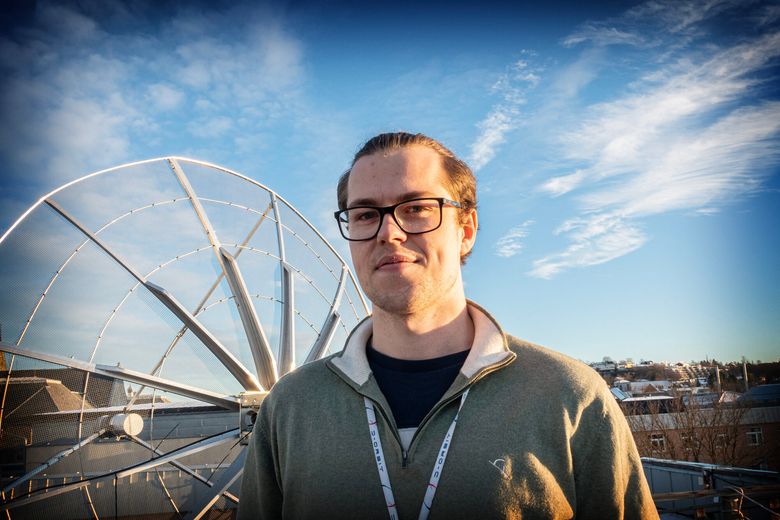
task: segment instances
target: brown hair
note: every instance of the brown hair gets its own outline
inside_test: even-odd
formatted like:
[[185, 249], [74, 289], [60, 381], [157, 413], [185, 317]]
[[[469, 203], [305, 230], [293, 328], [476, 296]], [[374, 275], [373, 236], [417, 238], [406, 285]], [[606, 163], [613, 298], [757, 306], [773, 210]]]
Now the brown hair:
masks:
[[[349, 168], [339, 178], [337, 189], [338, 206], [340, 210], [346, 209], [348, 197], [348, 183], [351, 171], [355, 164], [360, 158], [377, 153], [417, 145], [424, 146], [431, 149], [439, 154], [442, 166], [447, 175], [446, 183], [449, 190], [454, 198], [461, 204], [460, 215], [465, 219], [467, 214], [477, 206], [476, 187], [476, 180], [474, 174], [467, 164], [460, 159], [451, 151], [438, 141], [421, 133], [413, 134], [405, 132], [395, 132], [393, 133], [383, 133], [369, 139], [359, 150], [355, 155]], [[470, 252], [462, 256], [460, 263], [464, 263]]]

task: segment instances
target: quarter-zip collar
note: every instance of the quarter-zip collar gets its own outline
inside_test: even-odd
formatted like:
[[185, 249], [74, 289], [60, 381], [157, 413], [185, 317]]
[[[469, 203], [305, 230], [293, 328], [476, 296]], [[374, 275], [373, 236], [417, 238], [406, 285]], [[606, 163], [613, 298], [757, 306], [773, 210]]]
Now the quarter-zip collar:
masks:
[[[451, 398], [492, 368], [499, 368], [514, 361], [515, 354], [510, 350], [503, 330], [487, 311], [469, 299], [467, 309], [474, 325], [474, 339], [468, 356], [455, 382], [443, 397], [442, 401]], [[329, 367], [360, 393], [384, 405], [384, 398], [376, 385], [367, 385], [372, 374], [365, 352], [367, 342], [373, 332], [372, 319], [370, 315], [357, 325], [348, 338], [344, 349], [326, 362]]]

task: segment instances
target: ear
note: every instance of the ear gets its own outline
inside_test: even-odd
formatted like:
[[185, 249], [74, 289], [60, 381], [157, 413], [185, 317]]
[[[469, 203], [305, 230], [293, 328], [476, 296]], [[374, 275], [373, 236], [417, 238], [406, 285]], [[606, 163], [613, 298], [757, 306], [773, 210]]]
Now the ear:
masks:
[[461, 226], [461, 234], [462, 232], [460, 252], [461, 257], [471, 251], [475, 243], [478, 225], [477, 209], [471, 209], [467, 216], [463, 219]]

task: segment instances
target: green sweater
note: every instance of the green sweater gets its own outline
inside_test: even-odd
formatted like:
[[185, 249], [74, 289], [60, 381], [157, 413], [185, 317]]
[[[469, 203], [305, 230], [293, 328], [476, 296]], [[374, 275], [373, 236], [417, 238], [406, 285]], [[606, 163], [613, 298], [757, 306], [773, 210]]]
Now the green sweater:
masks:
[[279, 380], [261, 406], [252, 436], [241, 489], [239, 519], [304, 518], [389, 519], [371, 443], [363, 396], [373, 401], [386, 462], [400, 520], [417, 519], [435, 459], [465, 390], [471, 388], [461, 412], [429, 516], [432, 520], [466, 518], [581, 519], [658, 518], [627, 422], [602, 379], [590, 368], [563, 355], [504, 334], [496, 322], [482, 309], [469, 301], [469, 312], [475, 325], [475, 337], [470, 354], [452, 386], [421, 423], [405, 454], [391, 411], [371, 374], [365, 354], [365, 344], [372, 331], [370, 318], [357, 325], [342, 352], [301, 367]]

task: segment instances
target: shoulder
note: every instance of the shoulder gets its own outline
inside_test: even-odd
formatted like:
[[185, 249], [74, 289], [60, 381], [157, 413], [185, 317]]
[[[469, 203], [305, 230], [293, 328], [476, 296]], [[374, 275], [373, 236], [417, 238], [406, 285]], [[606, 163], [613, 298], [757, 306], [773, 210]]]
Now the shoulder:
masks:
[[272, 402], [277, 401], [282, 401], [290, 399], [297, 399], [314, 393], [338, 379], [332, 371], [327, 365], [327, 361], [333, 356], [328, 357], [304, 364], [298, 367], [281, 377], [272, 388], [266, 399]]
[[517, 338], [507, 334], [507, 343], [510, 350], [515, 353], [516, 358], [509, 368], [515, 377], [520, 378], [527, 383], [527, 387], [534, 388], [566, 401], [589, 402], [612, 398], [606, 383], [598, 373], [584, 363], [552, 349]]
[[541, 414], [550, 414], [555, 410], [563, 410], [573, 432], [579, 432], [574, 435], [588, 443], [600, 435], [612, 435], [608, 432], [621, 431], [627, 428], [624, 416], [603, 378], [594, 370], [582, 362], [548, 348], [513, 337], [507, 336], [509, 347], [517, 356], [513, 363], [509, 365], [507, 374], [514, 381], [522, 381], [522, 387], [526, 397]]
[[527, 370], [536, 371], [543, 368], [547, 376], [554, 374], [560, 377], [584, 384], [606, 384], [596, 371], [581, 361], [575, 359], [546, 347], [523, 340], [507, 334], [507, 342], [509, 347], [517, 356], [515, 363]]
[[330, 368], [328, 362], [333, 355], [300, 366], [280, 378], [276, 383], [263, 401], [262, 407], [267, 414], [274, 415], [274, 411], [280, 409], [288, 416], [292, 410], [310, 412], [316, 409], [334, 404], [334, 400], [342, 399], [348, 384]]

